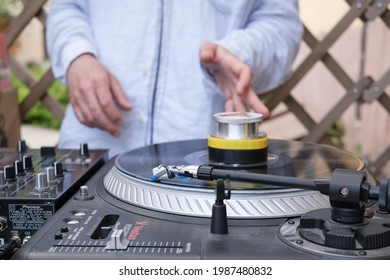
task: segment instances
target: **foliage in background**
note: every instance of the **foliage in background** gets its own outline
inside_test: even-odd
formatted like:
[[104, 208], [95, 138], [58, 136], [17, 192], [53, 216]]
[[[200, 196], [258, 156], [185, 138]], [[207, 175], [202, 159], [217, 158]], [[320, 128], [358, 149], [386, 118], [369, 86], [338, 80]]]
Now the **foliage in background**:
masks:
[[344, 135], [344, 128], [343, 123], [341, 119], [337, 119], [335, 123], [332, 127], [328, 129], [327, 133], [330, 138], [331, 141], [334, 146], [342, 148], [345, 142]]
[[16, 9], [17, 11], [18, 5], [17, 0], [0, 0], [0, 26], [9, 22], [14, 16]]
[[[38, 101], [27, 114], [22, 121], [24, 123], [37, 125], [49, 128], [59, 129], [60, 125], [60, 121], [56, 119], [50, 111], [46, 109], [41, 101]], [[20, 0], [0, 0], [0, 28], [4, 28], [22, 9], [22, 4]], [[67, 88], [59, 82], [55, 81], [48, 90], [49, 94], [62, 105], [65, 107], [69, 102], [67, 95]], [[30, 92], [29, 88], [24, 85], [15, 75], [11, 75], [11, 82], [13, 87], [17, 88], [19, 102], [22, 102]], [[44, 74], [45, 70], [41, 66], [34, 65], [34, 66], [27, 67], [33, 77], [38, 81]]]
[[[32, 124], [42, 126], [48, 128], [59, 129], [60, 125], [60, 121], [56, 119], [50, 111], [46, 109], [41, 101], [38, 101], [27, 114], [22, 121], [23, 123], [28, 124]], [[57, 81], [56, 81], [48, 88], [48, 93], [63, 106], [66, 107], [69, 102], [66, 86]], [[30, 91], [30, 89], [23, 84], [18, 78], [12, 75], [11, 80], [13, 87], [17, 88], [18, 92], [18, 97], [19, 103], [23, 101], [26, 98]], [[35, 65], [28, 68], [35, 79], [41, 78], [46, 71], [40, 66]]]

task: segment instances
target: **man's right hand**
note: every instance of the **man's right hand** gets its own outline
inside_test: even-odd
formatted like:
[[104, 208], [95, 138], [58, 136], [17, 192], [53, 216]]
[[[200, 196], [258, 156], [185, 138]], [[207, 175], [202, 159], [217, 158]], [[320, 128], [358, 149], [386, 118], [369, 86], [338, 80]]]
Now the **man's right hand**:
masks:
[[74, 109], [76, 115], [80, 122], [90, 127], [96, 127], [104, 130], [117, 137], [121, 136], [119, 126], [123, 123], [123, 119], [119, 111], [121, 109], [130, 110], [132, 107], [118, 81], [92, 54], [82, 54], [73, 61], [70, 66], [67, 73], [67, 82], [70, 101]]

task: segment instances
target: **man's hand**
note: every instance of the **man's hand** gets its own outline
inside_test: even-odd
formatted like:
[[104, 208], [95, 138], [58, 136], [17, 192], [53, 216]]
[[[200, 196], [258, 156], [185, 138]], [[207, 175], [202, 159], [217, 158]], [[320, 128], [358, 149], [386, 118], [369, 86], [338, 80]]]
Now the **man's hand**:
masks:
[[254, 91], [251, 85], [252, 72], [248, 65], [241, 61], [226, 49], [221, 46], [214, 43], [207, 42], [202, 45], [200, 51], [200, 60], [205, 66], [213, 71], [213, 75], [217, 83], [223, 92], [226, 98], [225, 111], [246, 111], [248, 107], [254, 111], [262, 114], [266, 119], [269, 115], [269, 109], [263, 104]]
[[83, 54], [75, 59], [71, 64], [67, 73], [67, 81], [70, 101], [80, 122], [90, 127], [97, 127], [106, 131], [117, 137], [121, 136], [119, 126], [123, 123], [123, 119], [118, 109], [131, 110], [131, 105], [127, 99], [125, 94], [116, 78], [91, 54]]

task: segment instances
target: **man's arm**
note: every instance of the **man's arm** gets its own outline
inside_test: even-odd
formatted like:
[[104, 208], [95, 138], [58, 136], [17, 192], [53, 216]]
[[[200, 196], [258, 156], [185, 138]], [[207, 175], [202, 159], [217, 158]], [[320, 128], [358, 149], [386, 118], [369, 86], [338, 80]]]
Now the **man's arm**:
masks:
[[120, 134], [119, 126], [124, 122], [118, 108], [127, 110], [131, 110], [131, 105], [128, 101], [117, 79], [96, 59], [97, 51], [96, 46], [89, 23], [87, 1], [54, 0], [49, 14], [47, 25], [47, 45], [52, 64], [54, 75], [62, 81], [67, 83], [70, 101], [74, 109], [76, 115], [80, 122], [90, 127], [98, 127], [118, 137]]
[[202, 44], [200, 52], [200, 60], [212, 73], [213, 78], [224, 94], [226, 99], [225, 111], [245, 111], [248, 107], [256, 112], [262, 113], [264, 117], [268, 117], [269, 111], [254, 93], [262, 93], [278, 86], [289, 77], [293, 61], [297, 53], [303, 30], [299, 17], [297, 4], [295, 0], [282, 1], [274, 0], [258, 1], [257, 7], [252, 13], [246, 27], [234, 31], [224, 38], [216, 42], [209, 42]]
[[276, 0], [263, 0], [258, 2], [256, 9], [252, 13], [248, 22], [247, 26], [243, 29], [236, 30], [216, 43], [224, 47], [240, 60], [249, 66], [253, 70], [252, 81], [252, 85], [256, 93], [262, 93], [270, 90], [276, 87], [288, 79], [291, 73], [292, 64], [298, 51], [303, 32], [303, 26], [299, 18], [298, 5], [296, 0], [288, 0], [284, 1]]
[[118, 80], [91, 54], [82, 54], [71, 63], [67, 72], [67, 81], [70, 101], [73, 106], [76, 115], [80, 122], [90, 127], [97, 127], [104, 130], [117, 137], [121, 136], [119, 126], [123, 125], [123, 119], [118, 109], [117, 105], [121, 108], [127, 110], [131, 110], [131, 105], [127, 100], [126, 96], [122, 89]]
[[87, 12], [88, 10], [88, 2], [83, 0], [53, 0], [50, 8], [46, 25], [46, 40], [48, 53], [51, 60], [52, 67], [55, 77], [66, 83], [66, 73], [72, 61], [84, 53], [89, 53], [95, 56], [97, 55], [96, 45], [90, 25]]

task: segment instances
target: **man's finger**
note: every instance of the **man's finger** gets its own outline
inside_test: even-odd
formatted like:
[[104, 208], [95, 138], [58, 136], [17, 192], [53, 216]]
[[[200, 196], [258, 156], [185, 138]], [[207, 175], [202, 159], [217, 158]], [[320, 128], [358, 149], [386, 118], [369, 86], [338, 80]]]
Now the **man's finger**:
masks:
[[234, 111], [237, 112], [246, 112], [247, 110], [247, 109], [243, 101], [238, 95], [234, 95], [233, 97]]
[[248, 106], [255, 112], [263, 114], [264, 118], [268, 118], [270, 114], [269, 110], [263, 103], [259, 98], [254, 92], [255, 91], [251, 90], [250, 91], [246, 97], [245, 96], [245, 100]]
[[234, 111], [234, 107], [233, 100], [231, 99], [227, 99], [225, 103], [225, 112], [232, 112]]
[[[90, 105], [91, 113], [92, 117], [94, 118], [95, 126], [104, 130], [117, 137], [120, 135], [120, 131], [116, 124], [116, 122], [109, 116], [107, 112], [111, 112], [109, 106], [106, 106], [105, 102], [110, 102], [108, 101], [101, 101], [102, 95], [111, 93], [103, 92], [102, 91], [101, 87], [96, 94], [91, 95], [90, 101], [88, 104]], [[113, 107], [117, 110], [115, 106]], [[112, 100], [111, 101], [113, 104]]]
[[118, 109], [115, 104], [109, 83], [109, 79], [108, 75], [105, 79], [99, 80], [98, 80], [95, 88], [97, 97], [98, 105], [100, 108], [105, 114], [109, 121], [113, 124], [121, 124], [123, 121], [122, 117]]
[[83, 88], [84, 91], [71, 89], [69, 90], [71, 103], [75, 110], [76, 115], [79, 119], [81, 123], [85, 124], [85, 125], [93, 127], [94, 125], [94, 120], [92, 116], [91, 117], [90, 109], [88, 105], [86, 97], [87, 95], [86, 91], [86, 87]]
[[121, 133], [120, 132], [119, 128], [114, 124], [103, 114], [102, 117], [101, 115], [97, 121], [97, 127], [98, 127], [108, 132], [114, 136], [117, 137], [119, 137]]
[[81, 123], [89, 126], [91, 125], [87, 122], [81, 109], [76, 103], [74, 106], [73, 104], [73, 108], [77, 117]]
[[204, 65], [208, 67], [213, 66], [211, 65], [214, 61], [216, 56], [217, 48], [218, 47], [215, 43], [207, 42], [206, 42], [201, 45], [200, 52], [199, 57], [200, 55], [200, 60]]
[[244, 64], [243, 64], [238, 77], [236, 88], [236, 92], [239, 96], [243, 96], [247, 94], [251, 89], [251, 85], [252, 73], [249, 67]]
[[114, 75], [110, 74], [110, 87], [113, 94], [113, 96], [119, 106], [123, 109], [127, 110], [131, 110], [132, 109], [132, 105], [131, 104], [128, 100], [127, 97], [120, 84], [116, 77]]
[[104, 83], [96, 83], [98, 84], [90, 83], [85, 83], [80, 86], [80, 92], [79, 96], [75, 96], [79, 100], [75, 102], [83, 115], [85, 120], [84, 124], [90, 127], [97, 127], [103, 129], [116, 136], [120, 134], [119, 130], [113, 122], [108, 118], [103, 106], [97, 98], [105, 93], [98, 92], [107, 87], [104, 87]]

